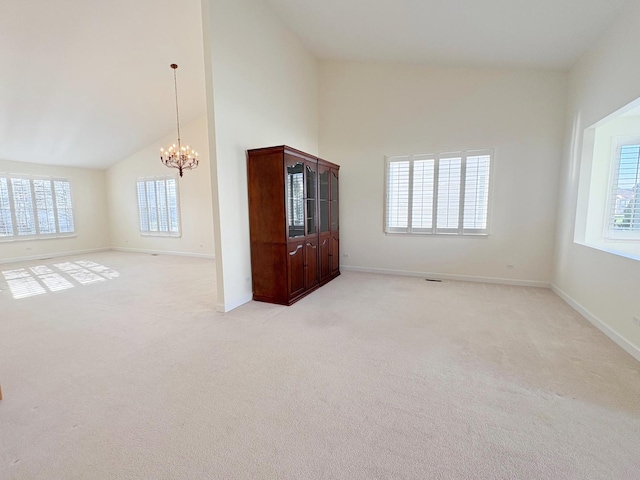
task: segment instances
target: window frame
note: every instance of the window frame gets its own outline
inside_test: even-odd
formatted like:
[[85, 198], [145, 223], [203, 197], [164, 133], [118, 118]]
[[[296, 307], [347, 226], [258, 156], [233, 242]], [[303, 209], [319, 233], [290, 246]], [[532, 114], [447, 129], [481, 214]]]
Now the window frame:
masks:
[[[0, 243], [9, 242], [15, 242], [35, 240], [55, 239], [77, 237], [77, 224], [73, 196], [72, 177], [49, 176], [9, 173], [0, 173], [0, 179], [6, 179], [7, 187], [7, 195], [9, 202], [9, 209], [11, 220], [11, 225], [13, 232], [11, 236], [0, 235]], [[30, 234], [19, 234], [18, 222], [14, 192], [13, 179], [21, 180], [25, 180], [29, 182], [29, 191], [31, 203], [31, 214], [33, 215], [34, 233]], [[50, 183], [53, 214], [54, 224], [54, 232], [48, 233], [41, 233], [40, 226], [39, 210], [36, 196], [35, 181], [42, 181]], [[71, 222], [73, 230], [69, 232], [61, 232], [55, 183], [58, 182], [63, 182], [68, 184], [71, 215]]]
[[[606, 240], [617, 241], [640, 242], [640, 229], [627, 231], [620, 229], [616, 229], [612, 228], [612, 218], [615, 214], [614, 200], [615, 194], [614, 192], [618, 190], [616, 183], [618, 179], [622, 150], [624, 146], [640, 145], [640, 135], [626, 135], [614, 137], [613, 144], [612, 158], [610, 162], [609, 177], [607, 184], [608, 189], [607, 193], [605, 209], [605, 218], [603, 224], [603, 238]], [[638, 159], [638, 168], [640, 168], [640, 159]]]
[[[158, 237], [181, 238], [182, 234], [179, 182], [177, 175], [159, 175], [153, 176], [137, 177], [135, 187], [136, 202], [138, 214], [138, 228], [141, 236], [146, 237]], [[152, 222], [149, 216], [148, 199], [149, 199], [148, 182], [154, 182], [154, 196], [156, 203], [156, 216], [159, 215], [160, 207], [158, 203], [157, 188], [157, 181], [163, 181], [164, 183], [166, 218], [167, 231], [142, 230], [142, 212], [138, 188], [139, 182], [144, 182], [145, 188], [145, 207], [147, 211], [147, 223], [150, 228]], [[176, 208], [176, 216], [177, 232], [171, 231], [171, 221], [169, 197], [166, 186], [167, 180], [173, 180], [175, 184]], [[161, 223], [158, 216], [158, 228], [160, 228]]]
[[[493, 185], [493, 172], [495, 161], [494, 149], [477, 149], [469, 150], [403, 155], [385, 155], [383, 223], [383, 232], [388, 235], [415, 235], [430, 236], [471, 237], [482, 238], [490, 235], [492, 197]], [[486, 212], [486, 228], [482, 229], [474, 228], [464, 228], [465, 189], [467, 161], [468, 157], [478, 157], [480, 156], [489, 156], [489, 161]], [[454, 228], [438, 227], [438, 202], [439, 170], [440, 160], [460, 158], [460, 178], [458, 204], [458, 226]], [[419, 156], [421, 160], [433, 159], [432, 224], [430, 228], [412, 226], [412, 218], [414, 187], [413, 183], [414, 177], [414, 163]], [[396, 159], [408, 159], [409, 163], [407, 222], [407, 227], [390, 227], [388, 223], [389, 215], [389, 183], [390, 165]]]

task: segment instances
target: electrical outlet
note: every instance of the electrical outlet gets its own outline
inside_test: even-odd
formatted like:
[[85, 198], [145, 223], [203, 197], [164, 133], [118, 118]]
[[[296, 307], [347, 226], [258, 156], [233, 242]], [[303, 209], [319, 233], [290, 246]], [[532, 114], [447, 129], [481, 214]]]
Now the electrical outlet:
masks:
[[633, 316], [633, 321], [636, 325], [636, 326], [640, 327], [640, 317], [637, 316]]

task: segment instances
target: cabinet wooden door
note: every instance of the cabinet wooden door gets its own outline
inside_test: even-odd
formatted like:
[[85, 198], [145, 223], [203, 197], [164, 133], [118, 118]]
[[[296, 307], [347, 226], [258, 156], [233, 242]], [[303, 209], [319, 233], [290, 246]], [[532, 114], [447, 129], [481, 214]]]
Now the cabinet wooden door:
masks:
[[330, 252], [331, 266], [330, 264], [331, 272], [331, 276], [339, 272], [340, 249], [339, 248], [339, 236], [338, 232], [332, 232], [330, 236]]
[[318, 253], [318, 237], [305, 240], [304, 250], [305, 262], [305, 288], [308, 289], [318, 284], [319, 282]]
[[319, 261], [320, 281], [326, 280], [331, 274], [331, 265], [330, 246], [331, 244], [330, 239], [330, 235], [321, 235], [319, 241]]
[[300, 242], [290, 242], [287, 246], [288, 282], [289, 298], [293, 297], [301, 293], [305, 290], [305, 272], [304, 241]]

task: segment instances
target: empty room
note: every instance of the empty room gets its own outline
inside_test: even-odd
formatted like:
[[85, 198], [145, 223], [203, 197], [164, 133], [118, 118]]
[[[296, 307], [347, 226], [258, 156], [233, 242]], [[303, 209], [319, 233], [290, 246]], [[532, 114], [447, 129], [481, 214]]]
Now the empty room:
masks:
[[0, 479], [640, 479], [640, 165], [640, 3], [630, 0], [459, 1], [411, 0], [196, 0], [32, 1], [3, 0], [0, 19]]

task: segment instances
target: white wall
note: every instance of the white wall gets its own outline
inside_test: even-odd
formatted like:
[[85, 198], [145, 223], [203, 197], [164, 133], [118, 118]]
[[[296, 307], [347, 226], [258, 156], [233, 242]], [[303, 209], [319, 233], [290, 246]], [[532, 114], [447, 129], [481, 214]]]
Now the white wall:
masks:
[[[516, 282], [549, 284], [551, 278], [555, 225], [557, 182], [561, 154], [566, 100], [566, 74], [550, 71], [503, 70], [425, 67], [405, 65], [327, 61], [321, 63], [320, 88], [320, 156], [341, 165], [340, 202], [342, 265], [364, 269], [503, 279]], [[491, 207], [490, 234], [488, 238], [464, 238], [385, 235], [383, 231], [384, 156], [487, 148], [495, 149]]]
[[32, 258], [43, 258], [48, 256], [92, 250], [109, 248], [110, 244], [107, 216], [107, 209], [105, 175], [103, 170], [63, 167], [0, 160], [0, 173], [68, 177], [71, 181], [72, 197], [74, 209], [74, 217], [76, 232], [75, 236], [66, 238], [18, 241], [0, 242], [0, 262], [13, 261]]
[[570, 72], [569, 91], [570, 95], [565, 152], [561, 177], [554, 282], [555, 286], [586, 315], [619, 342], [640, 359], [640, 327], [633, 322], [634, 315], [640, 318], [640, 262], [577, 244], [573, 242], [584, 129], [634, 100], [640, 96], [640, 29], [636, 28], [640, 21], [640, 5], [636, 4], [626, 11], [603, 38], [582, 58]]
[[176, 142], [176, 134], [171, 134], [134, 154], [109, 168], [106, 173], [111, 239], [111, 246], [115, 248], [142, 251], [174, 253], [213, 257], [214, 253], [210, 167], [207, 120], [205, 116], [186, 125], [181, 125], [181, 138], [184, 144], [188, 144], [199, 151], [200, 164], [197, 169], [185, 172], [183, 177], [178, 179], [180, 209], [182, 233], [181, 237], [164, 237], [142, 236], [140, 232], [137, 205], [136, 182], [139, 177], [161, 175], [177, 175], [178, 170], [165, 167], [159, 159], [159, 148]]
[[203, 14], [210, 135], [212, 158], [212, 173], [217, 265], [219, 310], [227, 311], [252, 299], [246, 167], [246, 149], [285, 144], [315, 154], [318, 148], [317, 62], [296, 37], [262, 0], [203, 0]]

